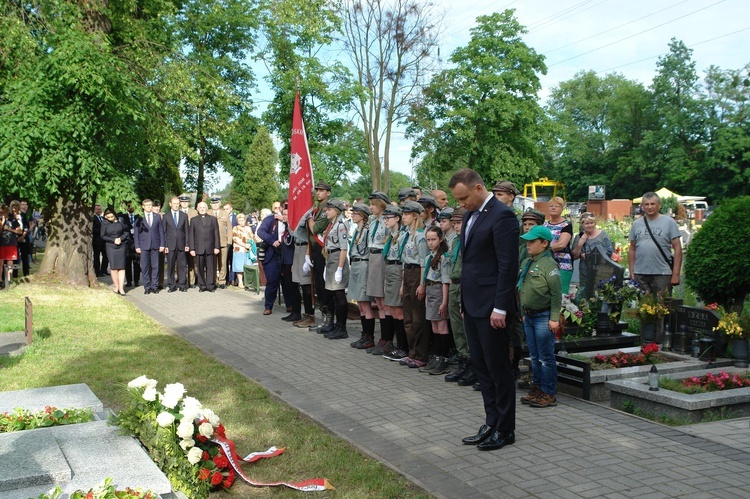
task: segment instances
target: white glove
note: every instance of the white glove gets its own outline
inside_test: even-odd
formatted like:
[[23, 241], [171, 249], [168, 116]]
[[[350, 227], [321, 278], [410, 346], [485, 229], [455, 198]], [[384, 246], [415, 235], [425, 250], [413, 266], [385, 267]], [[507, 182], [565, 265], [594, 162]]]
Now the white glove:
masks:
[[326, 278], [327, 273], [325, 268], [324, 267], [323, 275], [323, 279], [325, 282]]
[[311, 270], [311, 266], [306, 260], [303, 264], [302, 268], [304, 276], [305, 275], [309, 275]]
[[343, 278], [343, 267], [338, 267], [335, 273], [335, 275], [334, 280], [336, 284], [340, 284], [342, 282]]
[[314, 267], [313, 263], [311, 261], [310, 256], [306, 254], [305, 257], [305, 264], [310, 268]]

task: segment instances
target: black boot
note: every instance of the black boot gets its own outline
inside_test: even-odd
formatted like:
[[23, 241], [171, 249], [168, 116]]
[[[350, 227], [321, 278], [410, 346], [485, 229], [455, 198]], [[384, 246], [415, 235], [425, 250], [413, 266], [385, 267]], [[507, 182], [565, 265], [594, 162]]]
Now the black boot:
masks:
[[334, 325], [334, 328], [332, 332], [324, 335], [327, 338], [332, 340], [343, 339], [348, 338], [348, 333], [344, 325]]
[[327, 334], [333, 332], [335, 328], [334, 315], [333, 313], [329, 313], [324, 316], [324, 323], [318, 331], [317, 330], [318, 334]]
[[464, 359], [461, 359], [458, 366], [457, 370], [445, 376], [445, 382], [456, 382], [462, 377], [463, 377], [470, 365], [468, 361]]
[[456, 383], [460, 386], [471, 386], [477, 382], [477, 377], [473, 369], [470, 365], [464, 374]]

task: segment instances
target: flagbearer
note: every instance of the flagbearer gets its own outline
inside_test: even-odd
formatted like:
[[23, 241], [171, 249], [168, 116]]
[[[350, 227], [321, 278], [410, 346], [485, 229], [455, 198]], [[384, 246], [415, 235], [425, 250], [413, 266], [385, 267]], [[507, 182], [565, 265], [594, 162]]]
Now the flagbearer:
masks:
[[346, 289], [348, 285], [350, 269], [347, 256], [349, 247], [349, 221], [344, 218], [345, 205], [340, 199], [330, 199], [326, 205], [326, 216], [330, 223], [330, 227], [325, 236], [325, 287], [332, 295], [335, 314], [335, 327], [329, 332], [323, 333], [327, 339], [341, 339], [349, 337], [346, 327], [348, 311], [348, 303], [346, 297]]
[[335, 329], [333, 309], [333, 301], [331, 293], [326, 290], [324, 275], [326, 260], [322, 253], [325, 236], [331, 222], [326, 215], [327, 204], [331, 194], [331, 186], [320, 180], [315, 186], [315, 196], [318, 202], [318, 206], [314, 211], [307, 223], [309, 240], [308, 249], [308, 254], [310, 258], [308, 265], [312, 267], [313, 284], [317, 298], [317, 305], [323, 315], [323, 325], [311, 328], [315, 332], [322, 334], [329, 333]]

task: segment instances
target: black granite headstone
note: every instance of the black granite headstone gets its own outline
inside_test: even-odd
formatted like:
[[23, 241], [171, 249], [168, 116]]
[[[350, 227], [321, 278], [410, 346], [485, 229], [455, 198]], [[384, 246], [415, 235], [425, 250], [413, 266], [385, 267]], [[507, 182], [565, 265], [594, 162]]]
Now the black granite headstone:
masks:
[[692, 337], [695, 333], [702, 337], [715, 337], [716, 333], [713, 328], [717, 326], [720, 319], [719, 315], [712, 310], [681, 305], [676, 306], [676, 317], [675, 319], [677, 331], [684, 331]]
[[586, 275], [583, 292], [583, 298], [588, 299], [593, 297], [600, 282], [606, 282], [614, 276], [616, 279], [616, 285], [621, 286], [623, 282], [624, 271], [624, 267], [613, 261], [597, 246], [594, 251], [587, 254], [583, 264], [586, 268]]

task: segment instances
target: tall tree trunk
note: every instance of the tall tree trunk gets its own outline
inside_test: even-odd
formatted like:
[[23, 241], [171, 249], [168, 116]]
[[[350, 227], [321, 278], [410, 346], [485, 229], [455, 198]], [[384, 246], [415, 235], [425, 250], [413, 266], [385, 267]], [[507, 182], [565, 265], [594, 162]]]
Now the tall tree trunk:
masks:
[[54, 206], [45, 214], [46, 226], [48, 230], [48, 237], [44, 257], [39, 271], [40, 275], [53, 275], [64, 283], [81, 286], [94, 286], [97, 282], [93, 267], [91, 207], [80, 202], [59, 198]]

